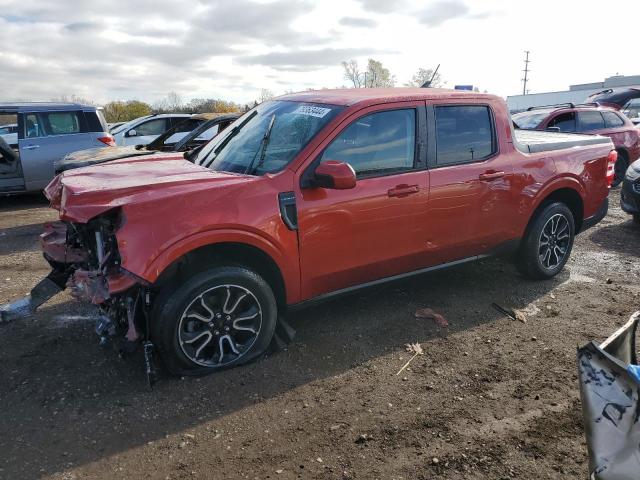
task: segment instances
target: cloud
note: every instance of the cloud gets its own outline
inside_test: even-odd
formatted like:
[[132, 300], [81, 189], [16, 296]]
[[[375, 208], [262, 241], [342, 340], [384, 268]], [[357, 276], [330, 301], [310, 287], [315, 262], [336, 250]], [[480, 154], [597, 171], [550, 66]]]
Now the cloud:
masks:
[[489, 13], [472, 14], [469, 7], [462, 0], [439, 0], [429, 5], [426, 9], [421, 11], [418, 15], [419, 20], [424, 24], [430, 27], [437, 27], [450, 20], [462, 18], [475, 19], [482, 19], [488, 17]]
[[403, 8], [405, 8], [408, 3], [404, 0], [359, 0], [365, 10], [380, 13], [402, 12]]
[[355, 57], [385, 53], [392, 53], [369, 48], [325, 48], [316, 50], [295, 50], [284, 52], [273, 52], [265, 54], [240, 57], [235, 61], [239, 64], [250, 65], [260, 65], [272, 67], [277, 70], [307, 72], [338, 65], [343, 61]]
[[378, 22], [372, 19], [356, 17], [344, 17], [339, 20], [340, 24], [344, 26], [360, 27], [367, 28], [371, 28], [377, 26]]

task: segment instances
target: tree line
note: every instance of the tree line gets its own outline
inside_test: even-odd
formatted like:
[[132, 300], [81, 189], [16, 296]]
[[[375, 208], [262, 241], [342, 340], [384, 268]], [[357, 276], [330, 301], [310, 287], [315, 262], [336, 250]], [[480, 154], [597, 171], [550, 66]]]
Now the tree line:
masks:
[[[196, 98], [186, 101], [176, 92], [171, 92], [164, 98], [152, 104], [137, 100], [121, 101], [111, 101], [103, 105], [103, 111], [107, 122], [125, 122], [146, 115], [165, 113], [185, 113], [190, 114], [212, 112], [225, 113], [229, 112], [246, 111], [264, 101], [269, 100], [275, 96], [273, 92], [267, 89], [262, 89], [257, 100], [249, 104], [241, 104], [217, 98]], [[370, 58], [363, 68], [355, 59], [342, 62], [344, 78], [350, 83], [349, 87], [362, 88], [395, 87], [397, 83], [396, 77], [380, 61]], [[409, 81], [402, 85], [409, 87], [420, 87], [430, 80], [430, 87], [442, 87], [447, 84], [440, 73], [428, 68], [419, 68]], [[96, 104], [92, 101], [75, 95], [67, 96], [65, 95], [52, 100], [62, 102], [72, 102], [86, 104]]]
[[[388, 68], [384, 67], [381, 62], [370, 58], [364, 68], [360, 67], [359, 63], [353, 59], [341, 62], [344, 72], [344, 79], [350, 81], [352, 88], [367, 88], [396, 87], [396, 75], [392, 75]], [[407, 87], [420, 87], [424, 85], [428, 82], [430, 87], [437, 88], [443, 87], [446, 83], [443, 79], [441, 74], [432, 69], [424, 68], [419, 68], [409, 81], [403, 84]]]

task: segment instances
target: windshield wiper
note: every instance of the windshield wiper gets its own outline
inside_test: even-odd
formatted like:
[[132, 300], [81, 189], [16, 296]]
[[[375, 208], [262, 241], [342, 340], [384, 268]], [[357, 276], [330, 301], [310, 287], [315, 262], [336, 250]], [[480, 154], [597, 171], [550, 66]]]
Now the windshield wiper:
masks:
[[269, 124], [262, 139], [259, 150], [245, 170], [244, 174], [253, 174], [254, 170], [253, 165], [259, 153], [259, 161], [256, 167], [256, 171], [264, 162], [266, 154], [266, 150], [268, 146], [270, 140], [270, 136], [275, 122], [275, 114], [273, 114]]
[[206, 165], [201, 165], [208, 169], [209, 167], [215, 159], [217, 155], [229, 142], [232, 138], [236, 136], [241, 129], [253, 118], [258, 114], [257, 110], [254, 110], [242, 123], [232, 128], [230, 132], [221, 142], [214, 150], [212, 156], [210, 160]]

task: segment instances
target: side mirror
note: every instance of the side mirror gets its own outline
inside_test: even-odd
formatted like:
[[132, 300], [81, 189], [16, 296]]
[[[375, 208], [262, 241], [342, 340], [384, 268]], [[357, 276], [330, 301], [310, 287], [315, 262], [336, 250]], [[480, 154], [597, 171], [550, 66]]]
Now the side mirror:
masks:
[[560, 127], [550, 126], [552, 127], [547, 127], [546, 130], [550, 132], [554, 132], [559, 133], [561, 132]]
[[332, 160], [328, 160], [320, 164], [316, 169], [314, 173], [314, 182], [315, 186], [328, 189], [337, 189], [341, 190], [354, 188], [356, 185], [356, 174], [353, 168], [348, 164], [344, 162]]
[[130, 129], [132, 130], [127, 131], [126, 136], [129, 137], [134, 137], [138, 135], [136, 130], [134, 129]]

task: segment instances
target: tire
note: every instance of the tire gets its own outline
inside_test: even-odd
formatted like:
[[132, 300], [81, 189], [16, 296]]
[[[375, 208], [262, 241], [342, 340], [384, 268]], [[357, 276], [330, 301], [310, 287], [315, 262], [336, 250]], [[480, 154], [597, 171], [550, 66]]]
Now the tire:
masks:
[[157, 346], [162, 360], [169, 372], [178, 375], [201, 375], [247, 363], [266, 352], [273, 337], [277, 320], [277, 304], [273, 292], [264, 279], [251, 270], [236, 266], [225, 266], [210, 269], [197, 274], [177, 288], [169, 286], [162, 290], [155, 299], [151, 317], [151, 339]]
[[633, 220], [636, 224], [640, 225], [640, 214], [634, 214], [633, 216]]
[[525, 276], [532, 279], [550, 279], [559, 273], [566, 263], [570, 255], [574, 240], [575, 232], [575, 222], [572, 212], [564, 203], [554, 202], [543, 207], [534, 218], [528, 227], [517, 255], [516, 264], [519, 271]]
[[618, 151], [618, 158], [615, 165], [615, 175], [611, 186], [616, 187], [621, 184], [625, 177], [626, 171], [629, 166], [628, 155], [623, 151]]

